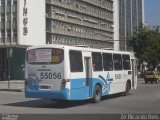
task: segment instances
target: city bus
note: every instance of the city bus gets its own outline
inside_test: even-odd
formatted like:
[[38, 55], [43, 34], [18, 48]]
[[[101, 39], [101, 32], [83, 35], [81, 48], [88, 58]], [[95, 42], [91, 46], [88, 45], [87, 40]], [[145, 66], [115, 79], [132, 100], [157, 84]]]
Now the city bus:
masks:
[[26, 78], [25, 85], [25, 96], [28, 98], [40, 98], [54, 100], [63, 100], [67, 101], [72, 100], [83, 100], [92, 99], [92, 101], [96, 103], [100, 101], [102, 96], [105, 96], [117, 93], [122, 93], [126, 95], [130, 94], [130, 91], [137, 88], [137, 82], [136, 59], [133, 53], [129, 52], [115, 51], [113, 50], [97, 49], [85, 47], [68, 46], [62, 45], [47, 45], [41, 46], [31, 47], [27, 48], [26, 54], [25, 65], [25, 74]]

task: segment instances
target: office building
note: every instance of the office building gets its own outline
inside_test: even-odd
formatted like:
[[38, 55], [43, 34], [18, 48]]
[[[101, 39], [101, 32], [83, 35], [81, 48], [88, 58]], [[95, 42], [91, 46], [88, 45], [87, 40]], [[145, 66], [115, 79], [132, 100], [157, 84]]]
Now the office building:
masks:
[[114, 35], [113, 22], [113, 0], [0, 0], [0, 79], [23, 79], [23, 71], [24, 65], [25, 51], [28, 46], [50, 44], [78, 45], [86, 45], [90, 47], [99, 48], [113, 48], [114, 43], [113, 40]]
[[[127, 46], [129, 38], [135, 33], [137, 28], [139, 25], [144, 23], [144, 0], [114, 0], [115, 5], [114, 6], [116, 11], [115, 12], [114, 17], [115, 15], [115, 21], [114, 19], [115, 25], [114, 24], [115, 30], [119, 30], [117, 31], [115, 31], [115, 35], [116, 35], [114, 40], [117, 41], [118, 39], [118, 43], [114, 45], [115, 49], [126, 50], [130, 49]], [[118, 38], [119, 36], [119, 40]]]

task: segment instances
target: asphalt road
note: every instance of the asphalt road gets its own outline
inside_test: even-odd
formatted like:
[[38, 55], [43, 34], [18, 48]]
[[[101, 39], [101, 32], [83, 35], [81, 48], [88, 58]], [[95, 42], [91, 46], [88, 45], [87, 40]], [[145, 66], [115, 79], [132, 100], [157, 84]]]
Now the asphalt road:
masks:
[[24, 97], [24, 93], [22, 92], [10, 92], [0, 91], [0, 113], [4, 113], [23, 114], [111, 114], [134, 113], [159, 113], [160, 115], [160, 83], [158, 84], [144, 84], [144, 81], [140, 80], [138, 82], [138, 86], [137, 90], [132, 91], [131, 95], [125, 96], [117, 95], [113, 95], [108, 97], [104, 97], [101, 102], [96, 104], [89, 101], [79, 101], [66, 103], [64, 102], [54, 102], [49, 100], [37, 99], [29, 99]]

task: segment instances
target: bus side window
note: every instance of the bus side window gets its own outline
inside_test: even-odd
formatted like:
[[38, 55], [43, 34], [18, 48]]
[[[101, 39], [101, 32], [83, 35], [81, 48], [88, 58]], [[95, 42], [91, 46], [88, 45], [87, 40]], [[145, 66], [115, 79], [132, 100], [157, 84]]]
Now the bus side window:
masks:
[[93, 52], [92, 55], [92, 61], [93, 67], [93, 71], [102, 71], [103, 70], [102, 63], [102, 57], [101, 53], [95, 52]]
[[123, 65], [124, 70], [130, 70], [131, 68], [130, 60], [130, 56], [128, 55], [122, 55]]
[[69, 52], [70, 56], [70, 66], [71, 72], [83, 72], [83, 66], [82, 57], [82, 53], [79, 51], [74, 51], [72, 50]]
[[103, 66], [105, 71], [112, 71], [113, 69], [113, 65], [112, 54], [110, 53], [103, 53]]
[[121, 54], [113, 54], [114, 68], [116, 70], [122, 70], [122, 61]]

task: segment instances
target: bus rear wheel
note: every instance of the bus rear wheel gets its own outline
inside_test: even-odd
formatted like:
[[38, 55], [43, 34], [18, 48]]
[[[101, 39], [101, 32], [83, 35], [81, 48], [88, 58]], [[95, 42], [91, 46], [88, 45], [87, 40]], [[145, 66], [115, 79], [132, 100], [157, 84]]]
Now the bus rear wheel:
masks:
[[102, 94], [102, 91], [100, 86], [98, 85], [96, 85], [94, 89], [93, 98], [93, 102], [96, 103], [100, 102]]
[[125, 90], [124, 95], [125, 96], [129, 95], [130, 93], [131, 88], [130, 83], [131, 82], [127, 81]]

